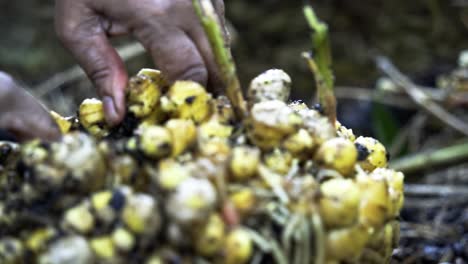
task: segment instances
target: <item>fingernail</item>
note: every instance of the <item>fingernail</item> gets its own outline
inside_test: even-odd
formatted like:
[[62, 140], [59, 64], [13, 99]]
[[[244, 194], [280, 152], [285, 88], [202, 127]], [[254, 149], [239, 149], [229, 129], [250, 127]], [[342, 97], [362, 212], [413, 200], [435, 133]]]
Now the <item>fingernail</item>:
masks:
[[116, 107], [113, 100], [110, 96], [106, 96], [104, 97], [103, 98], [103, 103], [106, 121], [107, 123], [111, 125], [116, 125], [114, 124], [118, 123], [119, 118]]

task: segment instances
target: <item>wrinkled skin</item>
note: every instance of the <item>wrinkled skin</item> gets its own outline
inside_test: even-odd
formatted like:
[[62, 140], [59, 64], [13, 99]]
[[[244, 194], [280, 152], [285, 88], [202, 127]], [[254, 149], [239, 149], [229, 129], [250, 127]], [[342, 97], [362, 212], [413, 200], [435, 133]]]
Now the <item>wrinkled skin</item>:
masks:
[[[112, 125], [118, 124], [123, 118], [125, 113], [125, 93], [128, 77], [122, 60], [109, 42], [109, 38], [121, 35], [130, 34], [138, 40], [151, 55], [157, 67], [167, 76], [170, 81], [179, 80], [194, 80], [215, 90], [220, 88], [220, 80], [216, 65], [207, 39], [192, 6], [192, 0], [56, 0], [56, 30], [65, 47], [69, 49], [95, 85], [104, 103], [107, 122]], [[222, 0], [213, 0], [214, 5], [220, 17], [224, 18], [224, 5]]]
[[[125, 116], [125, 94], [128, 78], [123, 62], [108, 40], [112, 37], [131, 33], [150, 53], [157, 67], [163, 71], [170, 81], [179, 80], [194, 80], [218, 92], [222, 86], [212, 52], [203, 30], [194, 11], [191, 0], [56, 0], [56, 29], [59, 37], [74, 56], [94, 83], [103, 101], [108, 123], [112, 125], [118, 124]], [[38, 137], [47, 140], [57, 140], [60, 136], [59, 129], [45, 108], [29, 94], [25, 91], [7, 74], [0, 72], [0, 129], [12, 133], [19, 141]], [[214, 6], [224, 24], [224, 4], [222, 0], [214, 0]]]
[[44, 140], [54, 140], [60, 138], [60, 132], [57, 126], [48, 112], [36, 99], [24, 90], [8, 75], [0, 71], [0, 130], [4, 130], [15, 136], [19, 141], [31, 139], [38, 137]]

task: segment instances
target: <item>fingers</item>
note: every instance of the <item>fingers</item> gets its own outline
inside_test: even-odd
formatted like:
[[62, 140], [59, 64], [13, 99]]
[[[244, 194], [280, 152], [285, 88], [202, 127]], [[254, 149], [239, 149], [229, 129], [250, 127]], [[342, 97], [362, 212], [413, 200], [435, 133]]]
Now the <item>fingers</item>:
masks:
[[151, 54], [156, 66], [167, 76], [170, 81], [181, 80], [192, 80], [200, 83], [203, 85], [207, 85], [208, 73], [204, 61], [194, 42], [190, 39], [188, 35], [180, 29], [157, 21], [153, 21], [147, 25], [135, 28], [134, 33], [137, 38]]
[[36, 138], [40, 138], [46, 140], [55, 140], [61, 137], [59, 129], [47, 111], [42, 106], [42, 105], [20, 87], [7, 75], [0, 72], [0, 128], [9, 132], [14, 135], [18, 140], [24, 140]]
[[10, 76], [4, 72], [0, 71], [0, 91], [4, 91], [7, 90], [11, 87], [15, 85], [15, 83], [11, 76]]
[[[123, 62], [116, 51], [109, 42], [106, 34], [106, 30], [113, 30], [110, 28], [104, 28], [104, 26], [112, 27], [104, 21], [92, 10], [86, 6], [85, 1], [61, 0], [56, 2], [56, 26], [57, 34], [64, 44], [70, 51], [95, 85], [100, 96], [103, 100], [106, 117], [107, 122], [112, 125], [118, 124], [123, 119], [125, 112], [125, 90], [128, 78]], [[114, 28], [114, 31], [125, 31], [120, 25], [119, 28]]]
[[[151, 54], [156, 66], [165, 73], [169, 80], [187, 79], [196, 81], [206, 86], [216, 93], [223, 90], [220, 74], [208, 41], [198, 19], [195, 14], [190, 0], [125, 0], [117, 1], [95, 0], [56, 0], [56, 26], [59, 37], [75, 57], [95, 84], [103, 100], [107, 119], [110, 124], [116, 124], [122, 120], [125, 112], [124, 91], [128, 80], [122, 60], [108, 41], [107, 35], [117, 35], [132, 32]], [[224, 25], [224, 3], [220, 0], [214, 0], [214, 6], [220, 16], [220, 20]]]
[[[49, 117], [47, 112], [42, 112], [44, 113], [31, 115], [31, 113], [28, 115], [23, 115], [19, 113], [8, 113], [0, 117], [0, 128], [5, 130], [15, 136], [15, 138], [21, 141], [29, 140], [39, 138], [46, 141], [51, 141], [58, 140], [61, 136], [60, 130], [51, 118]], [[33, 119], [33, 116], [37, 118]]]

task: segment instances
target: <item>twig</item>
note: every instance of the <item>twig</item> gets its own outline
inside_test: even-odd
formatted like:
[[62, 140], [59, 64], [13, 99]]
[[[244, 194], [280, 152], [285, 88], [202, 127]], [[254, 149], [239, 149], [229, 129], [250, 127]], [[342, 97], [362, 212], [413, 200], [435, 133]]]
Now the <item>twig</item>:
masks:
[[446, 197], [432, 197], [422, 196], [418, 197], [407, 194], [405, 198], [404, 205], [405, 208], [409, 210], [417, 209], [420, 210], [429, 210], [432, 208], [440, 208], [443, 203], [443, 201], [449, 201], [450, 206], [463, 206], [463, 204], [466, 204], [466, 197], [460, 197], [460, 199], [453, 199], [458, 197], [450, 196], [451, 199], [447, 199]]
[[303, 11], [308, 24], [312, 32], [312, 50], [313, 54], [305, 53], [302, 55], [307, 59], [309, 67], [314, 75], [316, 80], [318, 96], [319, 100], [323, 107], [326, 114], [333, 126], [336, 121], [336, 99], [333, 92], [334, 84], [334, 77], [331, 69], [332, 63], [329, 41], [328, 34], [328, 29], [327, 25], [318, 19], [310, 5], [305, 5]]
[[432, 184], [439, 184], [441, 183], [457, 185], [459, 184], [468, 185], [468, 177], [465, 176], [468, 175], [468, 163], [463, 163], [450, 166], [445, 166], [443, 169], [432, 172], [427, 173], [425, 176], [427, 183]]
[[376, 61], [379, 68], [393, 80], [396, 84], [401, 86], [405, 91], [413, 100], [416, 103], [423, 109], [438, 119], [443, 123], [457, 131], [462, 134], [468, 136], [468, 126], [461, 120], [454, 116], [448, 112], [442, 107], [430, 99], [430, 97], [425, 93], [416, 85], [414, 84], [405, 76], [385, 57], [377, 57]]
[[420, 184], [405, 184], [405, 195], [410, 196], [468, 196], [468, 187], [456, 186], [442, 185]]
[[[449, 89], [444, 89], [433, 87], [423, 86], [419, 86], [418, 84], [418, 88], [429, 96], [432, 100], [440, 102], [445, 102], [453, 95], [455, 98], [464, 92], [449, 91]], [[402, 92], [406, 92], [400, 87], [399, 87]]]
[[457, 237], [457, 231], [453, 226], [447, 225], [435, 227], [433, 224], [417, 223], [408, 222], [403, 221], [400, 224], [402, 230], [401, 235], [402, 238], [414, 238], [434, 240], [442, 240], [449, 241]]
[[226, 93], [232, 105], [237, 118], [241, 121], [247, 114], [247, 108], [236, 72], [236, 68], [230, 50], [228, 49], [223, 36], [223, 31], [220, 25], [219, 19], [210, 0], [193, 0], [194, 7], [204, 29], [209, 41], [217, 63], [220, 69], [222, 78], [227, 87]]
[[[337, 99], [344, 99], [364, 101], [370, 101], [386, 105], [403, 109], [414, 109], [418, 107], [412, 100], [408, 98], [405, 92], [399, 87], [395, 90], [383, 90], [377, 91], [370, 88], [366, 88], [350, 86], [337, 86], [334, 91]], [[420, 87], [420, 89], [428, 95], [431, 99], [444, 105], [457, 106], [468, 105], [468, 92], [462, 91], [454, 91], [447, 94], [447, 91], [441, 91], [441, 89], [430, 87]]]
[[446, 163], [464, 159], [468, 159], [468, 140], [459, 144], [447, 147], [429, 152], [424, 152], [415, 154], [392, 161], [389, 166], [393, 169], [405, 172], [411, 172], [416, 171], [421, 169]]
[[369, 101], [378, 103], [399, 108], [404, 109], [415, 109], [415, 104], [410, 100], [404, 96], [396, 94], [390, 93], [386, 93], [382, 97], [382, 93], [369, 88], [353, 87], [344, 86], [340, 86], [335, 88], [335, 94], [336, 98], [340, 99], [344, 99], [364, 101]]
[[410, 132], [410, 126], [405, 126], [404, 128], [403, 126], [393, 140], [391, 144], [387, 149], [388, 153], [390, 157], [394, 157], [401, 153], [403, 149], [408, 141]]
[[[419, 141], [418, 137], [420, 136], [420, 127], [424, 125], [426, 121], [427, 114], [421, 111], [419, 111], [409, 120], [405, 126], [401, 128], [397, 135], [395, 137], [392, 143], [388, 149], [388, 152], [392, 158], [393, 157], [397, 156], [403, 149], [407, 144], [412, 151], [419, 146]], [[417, 137], [414, 136], [417, 135]]]
[[428, 121], [429, 117], [425, 112], [421, 110], [416, 114], [415, 118], [410, 121], [412, 121], [409, 126], [410, 127], [409, 132], [409, 140], [408, 145], [410, 154], [411, 153], [413, 153], [421, 149], [423, 134], [424, 128], [426, 125]]
[[[80, 66], [76, 65], [69, 69], [54, 75], [50, 78], [36, 86], [31, 89], [34, 95], [39, 98], [44, 96], [63, 85], [69, 83], [79, 80], [87, 76]], [[141, 44], [137, 43], [130, 43], [117, 48], [117, 51], [122, 59], [125, 61], [133, 58], [145, 52], [145, 50]]]
[[[434, 101], [444, 105], [445, 106], [464, 106], [468, 105], [468, 91], [456, 90], [453, 84], [451, 84], [446, 87], [438, 87], [426, 86], [418, 85], [418, 88], [422, 91]], [[387, 87], [380, 87], [380, 91], [386, 92], [386, 94], [402, 95], [406, 95], [405, 90], [401, 87], [395, 84], [392, 80], [388, 80], [394, 85], [385, 89]], [[454, 73], [450, 74], [454, 76]], [[459, 77], [453, 77], [456, 78], [461, 78]]]
[[390, 157], [394, 157], [401, 152], [404, 147], [408, 141], [410, 135], [412, 124], [416, 118], [418, 118], [421, 113], [417, 113], [416, 115], [412, 117], [410, 121], [403, 127], [399, 130], [398, 134], [395, 137], [391, 144], [387, 149], [387, 150], [390, 155]]

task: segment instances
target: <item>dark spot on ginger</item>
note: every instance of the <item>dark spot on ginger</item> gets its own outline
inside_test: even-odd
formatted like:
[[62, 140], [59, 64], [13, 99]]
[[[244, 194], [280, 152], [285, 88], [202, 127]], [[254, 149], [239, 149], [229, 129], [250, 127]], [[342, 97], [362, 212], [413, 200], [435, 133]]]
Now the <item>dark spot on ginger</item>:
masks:
[[368, 157], [370, 153], [368, 149], [363, 145], [358, 143], [355, 143], [355, 146], [358, 152], [358, 161], [363, 161]]
[[195, 101], [196, 97], [197, 96], [190, 96], [186, 98], [185, 101], [186, 103], [190, 105], [191, 104]]
[[119, 211], [124, 207], [125, 203], [125, 196], [119, 189], [115, 189], [112, 194], [111, 200], [110, 200], [109, 204], [115, 211]]

